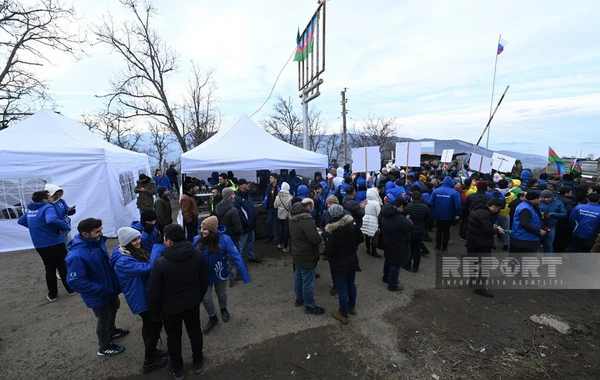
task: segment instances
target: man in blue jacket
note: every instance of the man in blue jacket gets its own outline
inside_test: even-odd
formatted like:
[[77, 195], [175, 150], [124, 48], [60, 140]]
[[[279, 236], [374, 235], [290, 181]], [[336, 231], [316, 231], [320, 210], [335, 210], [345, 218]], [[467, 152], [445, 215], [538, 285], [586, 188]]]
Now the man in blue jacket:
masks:
[[239, 240], [239, 245], [238, 250], [243, 257], [244, 248], [247, 248], [248, 256], [249, 257], [248, 261], [256, 263], [262, 263], [262, 260], [255, 256], [255, 232], [257, 216], [254, 204], [248, 188], [248, 183], [246, 179], [242, 178], [238, 180], [238, 189], [235, 193], [234, 207], [238, 209], [240, 213], [240, 217], [243, 228], [243, 233]]
[[450, 229], [453, 221], [458, 220], [461, 214], [461, 194], [454, 189], [455, 183], [451, 177], [446, 176], [442, 182], [442, 186], [434, 190], [429, 200], [429, 205], [432, 210], [433, 219], [437, 221], [436, 243], [435, 250], [438, 251], [447, 252], [448, 243], [450, 238]]
[[542, 244], [544, 248], [544, 256], [551, 257], [553, 252], [553, 247], [556, 234], [556, 228], [561, 218], [562, 219], [567, 218], [567, 211], [564, 204], [554, 196], [553, 192], [549, 190], [543, 190], [541, 193], [541, 201], [539, 206], [542, 217], [543, 226], [547, 232], [542, 239]]
[[123, 352], [125, 348], [114, 344], [113, 340], [127, 335], [129, 331], [125, 329], [116, 328], [115, 323], [116, 315], [120, 305], [119, 296], [121, 290], [117, 275], [110, 263], [109, 256], [105, 244], [107, 238], [102, 235], [102, 220], [89, 218], [81, 221], [78, 226], [78, 233], [68, 246], [69, 253], [66, 258], [68, 273], [67, 282], [76, 292], [80, 294], [87, 307], [92, 309], [97, 319], [96, 331], [99, 343], [98, 356], [112, 356], [117, 355]]
[[171, 191], [172, 189], [172, 183], [170, 179], [166, 176], [164, 176], [162, 170], [160, 169], [156, 169], [154, 178], [153, 179], [156, 185], [157, 193], [158, 196], [158, 188], [160, 187], [164, 187]]
[[56, 273], [57, 269], [62, 282], [69, 295], [76, 294], [67, 283], [66, 278], [67, 271], [64, 260], [67, 253], [64, 241], [64, 233], [70, 231], [70, 227], [64, 220], [59, 217], [53, 204], [48, 191], [39, 191], [32, 194], [32, 202], [27, 205], [27, 211], [18, 219], [18, 224], [28, 228], [34, 247], [42, 259], [44, 264], [46, 275], [46, 282], [48, 290], [46, 297], [49, 302], [56, 302], [58, 291]]
[[589, 252], [589, 248], [585, 246], [585, 242], [590, 236], [600, 225], [600, 194], [596, 193], [588, 193], [587, 198], [588, 204], [581, 204], [575, 207], [569, 218], [572, 226], [573, 226], [571, 252]]

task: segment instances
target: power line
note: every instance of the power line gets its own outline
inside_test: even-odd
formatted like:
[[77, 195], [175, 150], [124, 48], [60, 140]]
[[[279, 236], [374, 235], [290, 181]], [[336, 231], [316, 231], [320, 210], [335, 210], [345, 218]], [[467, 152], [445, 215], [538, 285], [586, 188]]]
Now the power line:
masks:
[[275, 87], [278, 82], [279, 79], [284, 70], [287, 66], [296, 52], [296, 46], [290, 56], [286, 61], [284, 65], [280, 71], [275, 81], [267, 98], [257, 111], [256, 111], [249, 117], [252, 117], [262, 109], [270, 99], [273, 93]]

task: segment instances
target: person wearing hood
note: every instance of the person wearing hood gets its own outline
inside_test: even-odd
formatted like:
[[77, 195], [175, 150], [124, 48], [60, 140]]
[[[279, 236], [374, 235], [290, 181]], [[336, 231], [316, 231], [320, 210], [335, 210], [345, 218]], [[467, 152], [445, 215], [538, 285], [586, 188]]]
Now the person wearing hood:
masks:
[[210, 216], [201, 222], [201, 228], [200, 233], [194, 240], [194, 245], [203, 253], [208, 264], [209, 280], [209, 284], [205, 295], [202, 301], [206, 311], [209, 316], [209, 320], [203, 329], [203, 333], [207, 334], [216, 326], [219, 321], [214, 303], [212, 297], [212, 289], [214, 288], [218, 298], [219, 306], [223, 322], [227, 323], [230, 319], [230, 315], [227, 309], [227, 282], [230, 277], [231, 262], [235, 263], [238, 273], [245, 284], [250, 283], [251, 279], [243, 260], [240, 254], [232, 240], [226, 233], [226, 227], [219, 224], [218, 218], [214, 216]]
[[345, 215], [343, 207], [335, 203], [328, 211], [332, 219], [327, 225], [325, 229], [327, 237], [325, 245], [325, 253], [328, 259], [337, 292], [339, 303], [339, 311], [332, 311], [332, 316], [343, 324], [348, 324], [348, 315], [356, 315], [355, 309], [357, 296], [357, 292], [355, 280], [356, 276], [356, 272], [361, 270], [359, 264], [357, 253], [358, 246], [362, 243], [364, 239], [363, 234], [350, 215]]
[[170, 190], [167, 188], [162, 186], [157, 188], [158, 194], [158, 198], [155, 202], [154, 206], [157, 217], [158, 224], [162, 226], [166, 226], [173, 223], [172, 216], [172, 209], [170, 201]]
[[432, 210], [433, 219], [437, 220], [436, 243], [435, 249], [438, 251], [447, 252], [451, 226], [454, 221], [459, 219], [461, 214], [461, 196], [458, 192], [454, 190], [454, 182], [451, 177], [446, 176], [442, 182], [442, 186], [434, 190], [429, 201], [429, 205]]
[[119, 295], [121, 291], [119, 280], [113, 267], [110, 263], [109, 255], [105, 245], [107, 238], [102, 235], [102, 221], [94, 218], [88, 218], [80, 221], [77, 228], [79, 232], [68, 245], [69, 252], [65, 260], [67, 268], [67, 282], [74, 291], [80, 294], [87, 307], [92, 309], [97, 319], [96, 331], [99, 347], [98, 356], [113, 356], [122, 353], [125, 348], [114, 344], [113, 340], [117, 339], [129, 334], [129, 330], [117, 328], [115, 324], [117, 312], [120, 306]]
[[[476, 258], [477, 263], [483, 266], [481, 262], [483, 257], [488, 258], [491, 256], [491, 251], [494, 244], [494, 239], [495, 235], [504, 235], [504, 229], [494, 225], [494, 214], [498, 213], [502, 206], [502, 201], [497, 198], [492, 198], [485, 204], [478, 202], [471, 211], [469, 217], [467, 228], [467, 250], [468, 256]], [[473, 293], [487, 297], [493, 297], [493, 294], [486, 289], [485, 284], [487, 277], [482, 277], [482, 271], [478, 270], [477, 278], [471, 277], [471, 283], [475, 288]]]
[[167, 176], [163, 175], [163, 173], [161, 169], [156, 169], [155, 172], [155, 176], [152, 178], [155, 183], [157, 194], [158, 196], [158, 188], [160, 187], [164, 187], [170, 190], [172, 190], [172, 185], [171, 181]]
[[543, 190], [541, 193], [541, 200], [539, 207], [542, 217], [543, 227], [547, 232], [542, 239], [542, 243], [545, 257], [551, 257], [553, 253], [553, 249], [557, 225], [561, 219], [566, 219], [568, 215], [564, 204], [554, 196], [553, 192], [549, 190]]
[[283, 252], [290, 252], [289, 245], [289, 217], [291, 206], [292, 195], [290, 193], [290, 185], [286, 182], [282, 182], [281, 189], [274, 203], [274, 205], [278, 211], [278, 240], [279, 241], [278, 248], [283, 250]]
[[498, 183], [502, 178], [499, 172], [495, 172], [497, 173], [494, 173], [493, 178], [493, 182]]
[[141, 214], [140, 221], [135, 221], [131, 223], [131, 228], [138, 230], [141, 234], [142, 245], [147, 252], [151, 252], [155, 244], [163, 244], [163, 236], [161, 231], [162, 225], [157, 224], [158, 217], [156, 212], [153, 210], [144, 210]]
[[[600, 195], [597, 193], [591, 192], [587, 194], [587, 204], [581, 204], [575, 207], [569, 217], [570, 222], [573, 227], [572, 238], [571, 252], [589, 252], [593, 242], [593, 238], [600, 227]], [[591, 237], [590, 242], [591, 244], [587, 245], [586, 241]]]
[[431, 213], [429, 207], [422, 201], [422, 197], [420, 191], [416, 190], [412, 192], [412, 199], [405, 208], [406, 213], [414, 223], [414, 229], [411, 234], [410, 241], [411, 257], [408, 263], [403, 267], [407, 270], [417, 273], [420, 267], [421, 255], [422, 250], [428, 253], [427, 249], [424, 245], [422, 240], [425, 234], [428, 225], [431, 220]]
[[291, 206], [289, 223], [292, 251], [292, 257], [294, 265], [295, 276], [294, 281], [295, 294], [296, 298], [295, 304], [296, 308], [304, 305], [305, 314], [323, 315], [326, 310], [316, 305], [314, 298], [314, 288], [316, 272], [316, 268], [319, 260], [319, 245], [322, 243], [321, 230], [316, 227], [311, 215], [314, 204], [310, 198], [306, 198], [300, 202], [295, 203]]
[[298, 197], [303, 200], [304, 199], [309, 197], [309, 190], [307, 186], [305, 185], [300, 185], [297, 190], [297, 197]]
[[511, 179], [511, 180], [509, 183], [509, 191], [514, 194], [514, 196], [518, 198], [519, 193], [523, 191], [521, 188], [521, 180], [517, 179]]
[[48, 191], [40, 191], [34, 192], [32, 196], [32, 202], [28, 204], [25, 212], [18, 220], [18, 224], [28, 228], [33, 245], [44, 263], [46, 284], [48, 292], [46, 297], [49, 302], [56, 302], [58, 293], [57, 271], [65, 289], [70, 296], [76, 294], [66, 281], [67, 270], [65, 264], [65, 258], [67, 254], [65, 243], [64, 233], [70, 231], [70, 226], [62, 219], [59, 216]]
[[[63, 198], [64, 193], [63, 189], [55, 185], [51, 184], [46, 184], [43, 189], [48, 191], [50, 196], [51, 197], [59, 219], [64, 220], [71, 227], [71, 220], [72, 219], [68, 218], [76, 213], [76, 206], [74, 205], [70, 207]], [[68, 244], [72, 239], [72, 234], [70, 230], [64, 234], [65, 240], [65, 244]]]
[[143, 210], [154, 210], [154, 196], [157, 192], [156, 185], [153, 179], [142, 173], [140, 174], [134, 191], [138, 196], [136, 204], [138, 209], [140, 210], [140, 215]]
[[154, 321], [162, 319], [167, 337], [167, 343], [170, 362], [168, 373], [177, 380], [183, 380], [185, 376], [183, 364], [181, 341], [182, 333], [182, 323], [185, 323], [186, 330], [191, 344], [194, 373], [199, 374], [203, 373], [204, 366], [203, 347], [203, 337], [200, 322], [200, 304], [206, 294], [209, 283], [209, 271], [206, 257], [190, 242], [186, 240], [183, 228], [177, 224], [171, 224], [164, 229], [164, 237], [166, 249], [161, 257], [156, 260], [150, 275], [148, 286], [148, 306]]
[[382, 185], [381, 184], [385, 185], [388, 181], [388, 169], [385, 167], [384, 166], [381, 170], [377, 180], [378, 185]]
[[389, 203], [393, 203], [395, 199], [402, 198], [407, 198], [407, 193], [405, 187], [401, 185], [401, 180], [399, 179], [394, 182], [389, 181], [386, 185], [386, 195]]
[[[237, 246], [239, 246], [240, 237], [243, 233], [243, 228], [239, 214], [239, 210], [234, 207], [234, 200], [235, 196], [234, 191], [230, 188], [227, 187], [223, 189], [223, 200], [217, 204], [215, 211], [215, 215], [221, 223], [221, 224], [225, 229], [225, 234], [230, 237], [233, 243]], [[233, 269], [233, 262], [231, 256], [229, 257], [230, 267], [229, 286], [233, 287], [235, 283], [236, 275]]]
[[140, 232], [130, 227], [121, 227], [117, 233], [119, 245], [114, 248], [110, 261], [111, 266], [113, 267], [128, 305], [132, 313], [142, 318], [142, 336], [145, 348], [143, 367], [143, 374], [166, 367], [168, 363], [168, 355], [166, 351], [156, 349], [162, 327], [162, 321], [154, 321], [148, 309], [147, 294], [147, 285], [153, 264], [159, 256], [157, 250], [153, 251], [152, 257], [142, 246]]
[[388, 284], [388, 291], [399, 291], [404, 288], [399, 284], [399, 279], [401, 268], [409, 262], [411, 254], [409, 246], [410, 244], [410, 234], [414, 229], [414, 224], [409, 217], [406, 216], [405, 211], [408, 202], [405, 199], [399, 198], [392, 203], [388, 203], [382, 207], [379, 218], [379, 224], [384, 245], [384, 254], [385, 260], [384, 264], [382, 281]]
[[519, 178], [521, 175], [523, 169], [522, 166], [521, 160], [516, 160], [511, 171], [511, 178]]
[[362, 183], [358, 185], [358, 189], [356, 192], [356, 194], [355, 199], [357, 203], [361, 203], [363, 201], [367, 199], [367, 187], [365, 183]]
[[522, 190], [526, 190], [527, 186], [528, 186], [529, 182], [532, 178], [532, 174], [530, 169], [523, 169], [520, 176], [521, 184], [521, 188]]
[[244, 249], [247, 249], [248, 257], [248, 261], [259, 264], [263, 262], [255, 254], [255, 234], [257, 215], [255, 207], [249, 190], [249, 186], [247, 180], [243, 178], [238, 180], [238, 189], [235, 193], [234, 203], [234, 207], [238, 209], [243, 229], [243, 233], [240, 237], [238, 249], [240, 254], [243, 256]]
[[354, 187], [350, 186], [346, 190], [346, 196], [342, 203], [343, 208], [350, 212], [358, 226], [362, 228], [363, 219], [365, 212], [365, 208], [368, 202], [365, 200], [359, 203], [355, 200], [355, 195], [356, 193]]
[[[314, 174], [313, 180], [310, 182], [309, 186], [309, 190], [314, 191], [316, 187], [316, 185], [322, 182], [328, 183], [323, 179], [321, 171], [316, 171]], [[335, 177], [334, 175], [332, 178]]]
[[267, 213], [266, 230], [267, 238], [265, 243], [270, 243], [274, 238], [274, 232], [275, 222], [277, 218], [277, 209], [274, 205], [275, 200], [280, 190], [281, 190], [278, 184], [278, 175], [275, 173], [271, 173], [267, 187], [265, 196], [262, 202], [261, 207], [265, 208]]
[[378, 219], [381, 208], [380, 198], [376, 188], [371, 188], [366, 191], [367, 195], [367, 203], [364, 209], [364, 214], [362, 226], [360, 228], [363, 233], [368, 255], [379, 258], [382, 257], [377, 251], [376, 244], [372, 240], [376, 232], [379, 228]]

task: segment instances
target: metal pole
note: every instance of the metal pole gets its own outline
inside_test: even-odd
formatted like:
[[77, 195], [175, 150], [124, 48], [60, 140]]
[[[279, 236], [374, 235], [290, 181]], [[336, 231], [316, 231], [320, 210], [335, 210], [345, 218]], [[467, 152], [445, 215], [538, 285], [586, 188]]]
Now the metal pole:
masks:
[[308, 93], [304, 93], [303, 106], [303, 148], [307, 150], [308, 150], [308, 140], [309, 142], [308, 135], [308, 101], [306, 101], [306, 97], [308, 96]]
[[342, 103], [342, 109], [343, 131], [343, 144], [344, 160], [344, 164], [348, 163], [347, 139], [347, 131], [346, 114], [347, 116], [346, 105], [347, 101], [345, 97], [345, 94], [347, 89], [345, 87], [344, 89], [341, 93], [342, 99], [341, 105]]
[[[495, 88], [496, 72], [498, 56], [498, 53], [496, 49], [496, 51], [493, 81], [492, 91], [490, 104], [489, 117], [491, 118], [492, 114], [493, 104], [494, 92]], [[488, 147], [489, 143], [490, 129], [488, 128], [486, 143], [486, 148], [485, 146], [486, 152], [486, 156], [488, 153]], [[499, 44], [501, 39], [501, 35], [500, 33], [498, 41], [498, 46]]]

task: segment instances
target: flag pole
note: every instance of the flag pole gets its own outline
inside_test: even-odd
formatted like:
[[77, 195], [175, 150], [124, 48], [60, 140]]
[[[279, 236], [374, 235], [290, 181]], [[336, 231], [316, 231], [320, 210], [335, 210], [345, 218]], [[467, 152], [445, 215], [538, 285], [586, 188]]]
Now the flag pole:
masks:
[[[500, 33], [499, 37], [496, 51], [495, 60], [493, 79], [491, 98], [490, 104], [489, 117], [491, 117], [493, 108], [493, 102], [495, 86], [496, 74], [497, 64], [499, 53], [498, 55], [498, 50], [497, 50], [500, 43], [501, 38], [501, 34]], [[488, 129], [487, 134], [486, 145], [485, 150], [486, 148], [486, 156], [488, 153], [488, 147], [489, 143], [490, 129]]]

